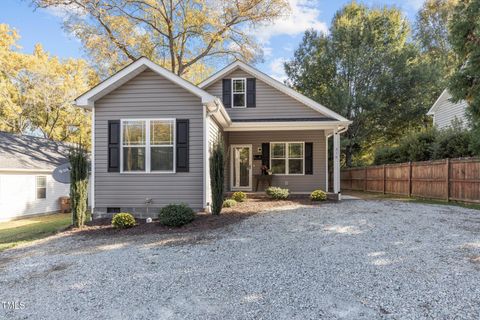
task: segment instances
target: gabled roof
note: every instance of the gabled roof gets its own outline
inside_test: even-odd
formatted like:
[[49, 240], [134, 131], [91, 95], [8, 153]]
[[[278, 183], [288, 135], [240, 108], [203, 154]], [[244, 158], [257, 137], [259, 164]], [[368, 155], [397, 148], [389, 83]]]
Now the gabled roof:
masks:
[[53, 170], [58, 166], [64, 163], [68, 162], [68, 157], [70, 145], [67, 143], [58, 142], [39, 137], [14, 134], [0, 131], [0, 170], [28, 170], [32, 171], [37, 170]]
[[75, 104], [82, 107], [89, 108], [93, 107], [94, 102], [119, 87], [145, 70], [150, 69], [160, 75], [182, 87], [193, 94], [201, 98], [203, 104], [205, 104], [214, 102], [216, 98], [193, 84], [177, 75], [153, 62], [147, 58], [141, 57], [91, 89], [75, 99]]
[[202, 90], [231, 72], [239, 68], [244, 71], [282, 92], [286, 94], [307, 106], [327, 116], [339, 121], [350, 122], [350, 121], [335, 112], [298, 92], [258, 70], [241, 61], [237, 60], [211, 76], [198, 85]]
[[449, 94], [447, 89], [445, 89], [432, 106], [427, 113], [427, 115], [434, 115], [434, 113], [439, 105], [440, 105], [440, 103], [447, 99], [451, 99], [451, 95]]

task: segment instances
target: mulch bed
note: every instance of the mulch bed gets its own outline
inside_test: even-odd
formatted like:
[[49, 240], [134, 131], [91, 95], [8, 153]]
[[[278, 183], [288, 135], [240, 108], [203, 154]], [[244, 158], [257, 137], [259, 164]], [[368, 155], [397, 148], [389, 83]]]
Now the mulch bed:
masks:
[[111, 226], [111, 219], [97, 219], [89, 223], [82, 229], [70, 229], [69, 232], [79, 233], [83, 235], [92, 236], [139, 235], [155, 233], [161, 233], [165, 234], [172, 233], [185, 233], [205, 231], [224, 227], [241, 221], [249, 217], [262, 212], [276, 208], [291, 206], [308, 205], [312, 204], [308, 197], [302, 196], [295, 196], [288, 200], [279, 201], [257, 196], [258, 197], [251, 197], [244, 202], [239, 203], [235, 206], [231, 208], [224, 208], [221, 214], [217, 216], [205, 213], [198, 213], [194, 221], [187, 225], [177, 228], [172, 228], [160, 225], [155, 219], [152, 223], [145, 223], [145, 220], [137, 219], [138, 225], [132, 228], [120, 230], [116, 229]]

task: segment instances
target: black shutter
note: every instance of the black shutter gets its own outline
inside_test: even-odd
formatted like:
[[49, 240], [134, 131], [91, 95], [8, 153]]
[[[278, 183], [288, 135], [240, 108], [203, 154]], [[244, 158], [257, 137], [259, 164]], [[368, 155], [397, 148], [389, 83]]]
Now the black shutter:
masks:
[[312, 175], [313, 173], [313, 143], [309, 142], [306, 142], [305, 145], [305, 174]]
[[247, 81], [247, 108], [255, 108], [256, 106], [256, 79], [254, 78], [248, 78]]
[[120, 120], [109, 120], [108, 123], [108, 172], [120, 172]]
[[176, 172], [189, 172], [189, 119], [177, 119], [176, 122]]
[[225, 108], [231, 108], [231, 79], [223, 79], [222, 84], [222, 93], [223, 101], [222, 101]]
[[270, 170], [270, 143], [262, 143], [262, 165], [266, 165]]

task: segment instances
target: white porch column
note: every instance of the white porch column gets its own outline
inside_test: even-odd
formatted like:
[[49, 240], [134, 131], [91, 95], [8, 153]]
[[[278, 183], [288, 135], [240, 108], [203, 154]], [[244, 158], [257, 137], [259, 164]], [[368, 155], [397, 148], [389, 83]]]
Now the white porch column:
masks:
[[333, 192], [336, 194], [340, 193], [340, 135], [338, 132], [338, 130], [334, 130], [333, 137], [333, 188]]

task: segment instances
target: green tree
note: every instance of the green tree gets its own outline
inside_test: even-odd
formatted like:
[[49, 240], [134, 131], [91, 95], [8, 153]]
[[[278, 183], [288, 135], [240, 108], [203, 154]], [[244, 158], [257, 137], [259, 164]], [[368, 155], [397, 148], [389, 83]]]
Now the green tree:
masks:
[[224, 182], [225, 160], [225, 154], [223, 141], [219, 140], [211, 147], [210, 166], [210, 181], [212, 202], [211, 205], [211, 211], [213, 215], [219, 215], [223, 207], [224, 197]]
[[438, 85], [442, 90], [445, 89], [447, 77], [452, 70], [452, 65], [454, 62], [454, 55], [448, 37], [448, 24], [452, 18], [454, 9], [460, 0], [426, 0], [417, 14], [415, 22], [413, 35], [422, 53], [424, 59], [429, 59], [432, 67], [436, 68], [437, 73], [437, 77], [431, 80], [440, 80]]
[[69, 160], [71, 166], [70, 175], [70, 194], [72, 213], [72, 219], [73, 225], [80, 228], [84, 226], [87, 218], [88, 196], [88, 168], [87, 153], [81, 145], [78, 145], [70, 151]]
[[455, 8], [454, 13], [449, 25], [449, 37], [452, 47], [457, 59], [457, 63], [454, 72], [449, 81], [449, 91], [455, 101], [465, 100], [468, 104], [468, 112], [472, 128], [473, 136], [471, 148], [480, 156], [480, 0], [463, 0]]
[[300, 46], [295, 52], [293, 60], [285, 64], [289, 84], [301, 92], [338, 112], [354, 122], [345, 134], [342, 145], [346, 166], [352, 166], [356, 157], [361, 156], [361, 150], [368, 150], [379, 142], [398, 139], [407, 130], [421, 126], [431, 102], [425, 95], [430, 79], [430, 72], [428, 65], [419, 60], [419, 50], [409, 40], [410, 28], [406, 19], [398, 9], [382, 8], [370, 9], [363, 5], [352, 2], [336, 13], [331, 26], [329, 34], [320, 34], [314, 31], [307, 31]]

